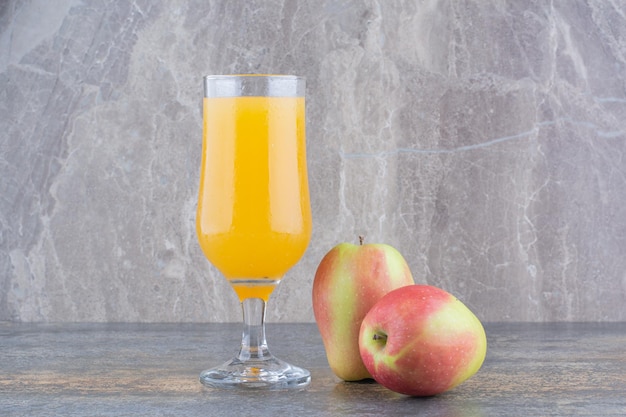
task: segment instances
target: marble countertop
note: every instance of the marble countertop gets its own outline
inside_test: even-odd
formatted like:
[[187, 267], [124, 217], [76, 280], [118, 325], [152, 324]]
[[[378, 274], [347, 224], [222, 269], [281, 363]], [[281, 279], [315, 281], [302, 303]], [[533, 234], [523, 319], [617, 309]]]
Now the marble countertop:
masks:
[[199, 371], [228, 359], [235, 353], [240, 329], [239, 324], [28, 324], [0, 323], [0, 412], [3, 416], [42, 415], [172, 415], [181, 416], [216, 415], [330, 415], [510, 416], [584, 415], [605, 416], [626, 415], [626, 323], [579, 323], [525, 324], [488, 323], [486, 327], [489, 345], [487, 358], [479, 373], [455, 389], [433, 398], [413, 398], [396, 394], [375, 383], [345, 383], [336, 378], [329, 369], [316, 326], [312, 324], [270, 324], [267, 329], [270, 347], [275, 355], [309, 369], [313, 375], [309, 389], [293, 392], [217, 391], [202, 387], [198, 381]]

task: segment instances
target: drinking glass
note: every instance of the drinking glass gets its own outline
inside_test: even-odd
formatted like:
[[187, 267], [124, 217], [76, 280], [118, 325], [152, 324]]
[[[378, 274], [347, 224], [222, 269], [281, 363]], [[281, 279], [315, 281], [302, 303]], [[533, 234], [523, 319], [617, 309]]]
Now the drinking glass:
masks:
[[196, 225], [200, 245], [206, 257], [227, 279], [238, 296], [243, 309], [243, 330], [240, 350], [235, 358], [219, 366], [202, 372], [199, 378], [203, 385], [211, 387], [277, 389], [306, 387], [310, 382], [310, 372], [289, 364], [273, 356], [268, 349], [265, 332], [266, 304], [271, 294], [284, 275], [302, 257], [310, 240], [312, 223], [311, 218], [305, 148], [305, 81], [302, 77], [282, 75], [210, 75], [204, 77], [203, 126], [203, 148]]

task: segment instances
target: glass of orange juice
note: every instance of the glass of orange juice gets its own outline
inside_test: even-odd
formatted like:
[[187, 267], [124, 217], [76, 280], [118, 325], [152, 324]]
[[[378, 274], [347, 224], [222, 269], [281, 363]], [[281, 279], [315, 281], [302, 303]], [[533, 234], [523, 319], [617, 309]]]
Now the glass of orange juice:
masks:
[[312, 224], [310, 208], [305, 146], [305, 81], [302, 77], [282, 75], [214, 75], [204, 77], [203, 123], [203, 147], [196, 224], [198, 239], [205, 256], [227, 278], [242, 304], [244, 326], [240, 351], [234, 359], [201, 373], [200, 382], [210, 387], [278, 389], [306, 387], [310, 382], [310, 372], [289, 364], [273, 356], [268, 349], [265, 333], [265, 310], [269, 297], [284, 275], [302, 257], [310, 240]]

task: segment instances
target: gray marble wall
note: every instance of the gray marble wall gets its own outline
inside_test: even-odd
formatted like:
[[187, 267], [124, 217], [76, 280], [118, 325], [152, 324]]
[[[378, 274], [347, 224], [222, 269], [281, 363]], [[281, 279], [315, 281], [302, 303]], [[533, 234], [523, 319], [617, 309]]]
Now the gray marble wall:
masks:
[[316, 264], [333, 245], [365, 235], [368, 242], [389, 242], [405, 255], [418, 282], [435, 284], [457, 295], [485, 321], [626, 320], [626, 4], [619, 0], [555, 1], [453, 0], [408, 1], [172, 0], [154, 1], [6, 0], [0, 3], [0, 321], [238, 321], [241, 313], [234, 293], [201, 253], [195, 235], [194, 220], [201, 145], [201, 76], [210, 73], [292, 73], [307, 76], [308, 158], [314, 222], [313, 238], [306, 254], [273, 295], [268, 314], [269, 321], [313, 321], [310, 293]]

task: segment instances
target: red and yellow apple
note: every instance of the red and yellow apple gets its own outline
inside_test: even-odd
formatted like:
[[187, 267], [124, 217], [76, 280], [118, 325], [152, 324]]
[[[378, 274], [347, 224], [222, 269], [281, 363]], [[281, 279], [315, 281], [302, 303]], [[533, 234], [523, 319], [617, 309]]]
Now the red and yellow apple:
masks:
[[371, 309], [362, 321], [359, 338], [360, 354], [367, 370], [378, 383], [396, 392], [414, 396], [432, 396], [448, 390], [460, 384], [477, 372], [485, 359], [487, 344], [484, 328], [478, 318], [458, 299], [444, 290], [429, 285], [414, 285], [403, 287], [390, 292], [380, 299]]
[[364, 244], [341, 243], [330, 250], [321, 261], [317, 269], [314, 280], [312, 298], [314, 314], [324, 345], [329, 365], [336, 376], [347, 381], [355, 381], [372, 377], [362, 362], [359, 352], [359, 333], [362, 320], [374, 304], [382, 297], [390, 291], [400, 287], [415, 284], [411, 272], [403, 256], [392, 246], [385, 244]]

